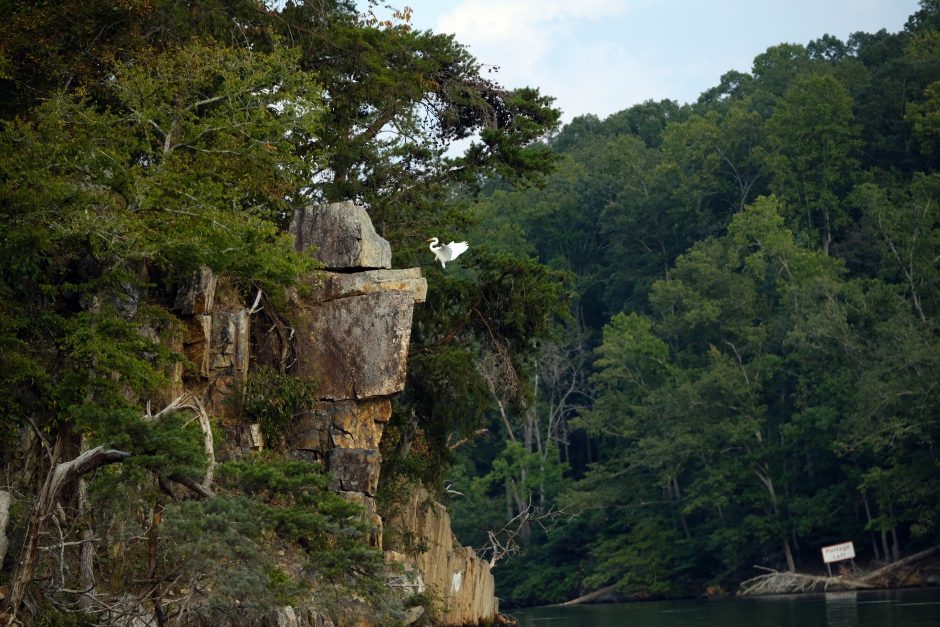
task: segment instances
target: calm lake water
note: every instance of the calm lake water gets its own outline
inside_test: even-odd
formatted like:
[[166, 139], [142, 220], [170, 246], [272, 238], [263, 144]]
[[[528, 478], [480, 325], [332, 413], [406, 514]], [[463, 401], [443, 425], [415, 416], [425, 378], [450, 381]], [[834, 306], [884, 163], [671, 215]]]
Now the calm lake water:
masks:
[[688, 627], [692, 626], [745, 627], [940, 627], [940, 588], [832, 593], [702, 601], [694, 600], [591, 605], [565, 608], [542, 608], [509, 611], [519, 620], [520, 627]]

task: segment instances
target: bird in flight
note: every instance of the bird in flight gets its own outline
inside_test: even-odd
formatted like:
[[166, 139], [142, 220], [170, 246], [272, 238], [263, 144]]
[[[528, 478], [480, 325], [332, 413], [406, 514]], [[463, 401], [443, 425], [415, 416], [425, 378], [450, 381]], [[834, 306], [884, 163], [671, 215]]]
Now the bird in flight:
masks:
[[445, 245], [438, 245], [438, 238], [434, 237], [426, 241], [430, 242], [430, 249], [441, 263], [442, 268], [446, 268], [446, 262], [454, 260], [461, 254], [467, 250], [469, 246], [466, 241], [462, 242], [451, 242]]

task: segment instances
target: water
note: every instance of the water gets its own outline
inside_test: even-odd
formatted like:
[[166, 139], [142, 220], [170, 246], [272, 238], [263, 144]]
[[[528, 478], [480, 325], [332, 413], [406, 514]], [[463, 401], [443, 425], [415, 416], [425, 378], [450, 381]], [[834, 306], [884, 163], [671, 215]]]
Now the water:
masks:
[[510, 611], [519, 621], [521, 627], [815, 627], [940, 627], [940, 588], [852, 592], [713, 600], [705, 601], [693, 600], [591, 605], [562, 608], [540, 608]]

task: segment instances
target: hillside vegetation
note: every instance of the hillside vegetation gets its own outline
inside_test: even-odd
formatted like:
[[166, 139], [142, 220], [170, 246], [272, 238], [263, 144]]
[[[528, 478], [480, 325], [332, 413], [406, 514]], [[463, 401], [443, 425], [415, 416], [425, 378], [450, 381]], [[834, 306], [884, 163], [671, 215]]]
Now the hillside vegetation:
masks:
[[861, 562], [888, 561], [940, 541], [940, 173], [940, 3], [925, 0], [901, 32], [855, 33], [845, 42], [827, 34], [806, 44], [775, 44], [754, 59], [751, 73], [729, 72], [693, 104], [648, 101], [602, 119], [578, 117], [547, 141], [560, 163], [541, 189], [509, 190], [496, 181], [486, 190], [476, 237], [504, 251], [522, 252], [571, 277], [575, 298], [573, 313], [520, 376], [524, 395], [501, 373], [491, 378], [493, 437], [462, 454], [453, 474], [453, 506], [463, 540], [482, 545], [512, 517], [527, 510], [529, 521], [504, 530], [524, 551], [496, 566], [500, 597], [519, 604], [557, 602], [609, 585], [631, 595], [696, 595], [709, 587], [731, 589], [758, 566], [822, 570], [819, 547], [852, 539]]

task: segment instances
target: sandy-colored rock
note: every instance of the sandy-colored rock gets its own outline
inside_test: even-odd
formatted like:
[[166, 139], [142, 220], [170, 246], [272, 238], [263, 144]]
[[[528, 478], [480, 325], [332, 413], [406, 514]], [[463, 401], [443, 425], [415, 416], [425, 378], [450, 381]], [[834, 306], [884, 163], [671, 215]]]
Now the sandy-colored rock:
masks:
[[413, 294], [415, 303], [422, 303], [426, 300], [427, 282], [422, 276], [420, 267], [407, 269], [383, 270], [373, 270], [351, 273], [317, 272], [311, 278], [312, 288], [310, 298], [324, 301], [379, 292], [405, 292]]
[[207, 385], [205, 389], [204, 404], [210, 415], [219, 416], [228, 416], [234, 413], [234, 408], [230, 401], [247, 380], [249, 364], [249, 315], [237, 292], [229, 285], [220, 285], [216, 292], [209, 332], [210, 339], [207, 351]]
[[364, 208], [350, 201], [311, 206], [296, 210], [288, 231], [295, 236], [295, 250], [302, 251], [310, 249], [314, 258], [319, 260], [329, 269], [378, 268], [391, 268], [391, 251], [389, 242], [377, 234], [369, 217]]
[[400, 591], [403, 597], [407, 597], [424, 592], [426, 588], [423, 578], [412, 557], [397, 551], [387, 550], [383, 553], [386, 563], [386, 581], [389, 586]]
[[183, 319], [184, 335], [182, 342], [183, 355], [195, 366], [194, 375], [201, 377], [209, 377], [209, 348], [211, 341], [212, 315], [197, 315]]
[[203, 268], [194, 273], [193, 277], [182, 286], [177, 294], [174, 307], [178, 312], [184, 315], [203, 315], [212, 313], [217, 283], [217, 277], [207, 268]]
[[414, 298], [410, 292], [391, 291], [371, 293], [323, 302], [300, 296], [295, 298], [295, 310], [290, 317], [295, 321], [297, 362], [294, 369], [299, 376], [312, 376], [319, 382], [318, 395], [323, 400], [359, 399], [378, 396], [390, 396], [404, 389], [407, 355], [410, 337]]
[[426, 545], [428, 550], [417, 554], [412, 559], [420, 572], [427, 589], [441, 601], [443, 609], [439, 625], [456, 625], [479, 624], [496, 620], [498, 613], [498, 601], [495, 597], [495, 585], [489, 564], [478, 558], [470, 547], [461, 547], [456, 542], [451, 529], [449, 514], [444, 506], [430, 498], [427, 492], [419, 489], [394, 517], [385, 522], [394, 534], [411, 534], [417, 542]]
[[296, 419], [287, 438], [287, 445], [293, 456], [302, 459], [323, 460], [327, 451], [334, 447], [347, 448], [378, 449], [384, 427], [391, 416], [391, 401], [387, 398], [377, 398], [358, 401], [347, 400], [341, 401], [322, 401]]
[[363, 508], [364, 512], [364, 519], [369, 525], [369, 545], [382, 550], [382, 538], [384, 525], [382, 519], [377, 512], [378, 508], [374, 498], [361, 492], [341, 492], [337, 493], [348, 501], [355, 503]]

